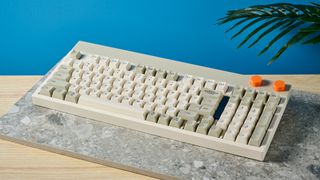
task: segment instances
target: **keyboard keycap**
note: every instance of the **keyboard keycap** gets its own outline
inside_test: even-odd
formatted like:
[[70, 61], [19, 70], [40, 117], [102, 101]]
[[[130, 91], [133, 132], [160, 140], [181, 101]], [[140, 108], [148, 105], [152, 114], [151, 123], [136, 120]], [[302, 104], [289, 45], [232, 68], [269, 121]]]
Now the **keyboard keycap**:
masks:
[[159, 124], [167, 125], [168, 126], [170, 122], [171, 117], [169, 115], [165, 114], [161, 114], [158, 121]]
[[159, 113], [152, 111], [148, 113], [146, 120], [152, 122], [157, 123], [158, 119], [160, 115]]
[[262, 141], [266, 131], [265, 131], [264, 127], [258, 127], [260, 126], [256, 127], [250, 139], [249, 144], [249, 145], [256, 146], [260, 146], [260, 145]]
[[79, 99], [78, 104], [84, 105], [95, 109], [103, 110], [107, 112], [110, 112], [128, 116], [143, 120], [144, 120], [147, 112], [146, 110], [140, 108], [136, 108], [132, 106], [129, 106], [118, 103], [112, 103], [111, 101], [107, 101], [97, 98], [85, 95], [81, 95]]
[[39, 94], [51, 97], [53, 93], [53, 91], [56, 89], [52, 86], [44, 85], [41, 89], [39, 93]]
[[170, 126], [173, 127], [179, 128], [183, 125], [184, 121], [182, 118], [178, 117], [173, 117], [170, 122]]
[[[195, 132], [203, 134], [205, 134], [205, 136], [208, 132], [208, 131], [212, 125], [214, 121], [212, 117], [213, 116], [209, 116], [209, 117], [202, 119], [200, 123], [197, 128], [197, 131]], [[209, 118], [210, 117], [212, 118]]]

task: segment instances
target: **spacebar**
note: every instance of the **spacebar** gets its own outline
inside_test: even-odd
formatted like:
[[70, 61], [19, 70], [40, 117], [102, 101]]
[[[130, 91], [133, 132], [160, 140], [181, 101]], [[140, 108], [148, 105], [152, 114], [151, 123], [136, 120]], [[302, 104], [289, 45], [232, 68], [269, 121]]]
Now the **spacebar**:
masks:
[[114, 103], [107, 100], [94, 97], [85, 95], [81, 95], [79, 99], [78, 104], [84, 105], [89, 107], [92, 108], [105, 111], [108, 112], [117, 113], [115, 114], [120, 114], [144, 120], [146, 115], [146, 110], [142, 109], [143, 108], [138, 108], [131, 106], [119, 103]]

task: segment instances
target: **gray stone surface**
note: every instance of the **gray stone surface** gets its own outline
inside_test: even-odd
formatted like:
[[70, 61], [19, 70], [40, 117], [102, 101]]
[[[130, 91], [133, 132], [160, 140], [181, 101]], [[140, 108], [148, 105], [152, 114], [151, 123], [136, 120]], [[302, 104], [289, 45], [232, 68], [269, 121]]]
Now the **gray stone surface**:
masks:
[[260, 162], [188, 144], [111, 125], [32, 105], [31, 94], [39, 84], [38, 82], [27, 94], [12, 107], [10, 111], [0, 119], [0, 137], [17, 139], [25, 143], [34, 143], [44, 147], [71, 152], [82, 156], [120, 164], [149, 171], [177, 177], [184, 179], [295, 179], [320, 179], [320, 95], [294, 91], [274, 139], [264, 162]]

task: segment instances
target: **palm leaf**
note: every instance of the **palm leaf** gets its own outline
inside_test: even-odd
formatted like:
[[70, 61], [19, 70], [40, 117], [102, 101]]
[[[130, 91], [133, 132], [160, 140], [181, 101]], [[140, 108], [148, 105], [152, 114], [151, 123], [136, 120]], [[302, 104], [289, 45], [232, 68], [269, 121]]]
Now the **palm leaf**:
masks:
[[[297, 32], [285, 45], [284, 44], [268, 63], [274, 62], [277, 59], [290, 47], [298, 43], [307, 44], [316, 44], [320, 43], [320, 5], [316, 3], [312, 3], [309, 5], [282, 3], [277, 3], [273, 4], [252, 6], [247, 8], [235, 10], [231, 10], [226, 13], [226, 16], [218, 20], [219, 25], [235, 21], [237, 21], [233, 26], [226, 31], [227, 34], [230, 30], [234, 30], [241, 25], [243, 27], [230, 38], [232, 39], [238, 36], [256, 24], [258, 26], [248, 33], [238, 46], [239, 49], [251, 39], [256, 39], [247, 47], [250, 48], [257, 44], [262, 39], [272, 32], [279, 31], [264, 48], [260, 51], [259, 56], [270, 49], [277, 41], [286, 36], [291, 32]], [[301, 41], [304, 39], [308, 39], [303, 42]]]
[[320, 43], [320, 35], [317, 35], [317, 36], [308, 40], [302, 43], [306, 45], [311, 44], [315, 44]]
[[246, 25], [237, 33], [232, 36], [231, 39], [233, 39], [239, 35], [245, 30], [249, 28], [251, 26], [255, 24], [260, 21], [264, 20], [264, 18], [262, 17], [260, 18], [258, 18], [252, 21]]
[[258, 27], [247, 36], [238, 46], [239, 49], [243, 44], [244, 44], [252, 37], [261, 30], [271, 24], [279, 20], [276, 18], [274, 19], [272, 19], [262, 24], [262, 25]]
[[280, 26], [287, 27], [287, 25], [292, 25], [290, 24], [294, 23], [294, 21], [290, 21], [289, 23], [285, 21], [280, 21], [278, 22], [265, 31], [260, 35], [258, 36], [260, 37], [256, 38], [256, 40], [249, 45], [248, 48], [250, 48], [257, 43], [259, 42], [257, 41], [259, 41], [268, 34], [270, 33], [277, 28], [282, 27]]
[[269, 62], [268, 64], [272, 64], [275, 60], [277, 60], [280, 55], [287, 49], [293, 45], [307, 37], [310, 33], [311, 32], [300, 32], [298, 33], [289, 40], [288, 43], [287, 43], [282, 47], [280, 49], [273, 57]]
[[305, 23], [303, 22], [298, 22], [296, 23], [292, 25], [291, 25], [285, 29], [279, 34], [271, 40], [265, 48], [261, 51], [260, 51], [259, 55], [261, 55], [267, 51], [274, 43], [280, 39], [285, 35], [287, 34], [294, 29], [299, 26]]

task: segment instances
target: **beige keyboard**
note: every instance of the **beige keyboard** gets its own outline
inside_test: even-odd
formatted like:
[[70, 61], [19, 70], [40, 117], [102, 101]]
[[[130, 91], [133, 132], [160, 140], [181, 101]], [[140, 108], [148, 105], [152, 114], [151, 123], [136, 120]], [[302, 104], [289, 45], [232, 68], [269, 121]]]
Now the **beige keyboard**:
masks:
[[79, 42], [55, 67], [45, 80], [34, 93], [32, 97], [34, 104], [52, 109], [120, 126], [208, 148], [263, 161], [289, 99], [290, 86], [281, 81], [273, 82], [265, 80], [258, 76], [252, 77], [208, 68], [132, 52], [83, 42]]

